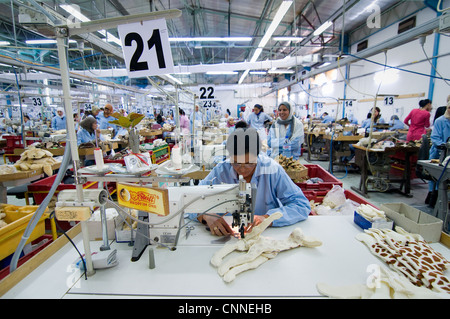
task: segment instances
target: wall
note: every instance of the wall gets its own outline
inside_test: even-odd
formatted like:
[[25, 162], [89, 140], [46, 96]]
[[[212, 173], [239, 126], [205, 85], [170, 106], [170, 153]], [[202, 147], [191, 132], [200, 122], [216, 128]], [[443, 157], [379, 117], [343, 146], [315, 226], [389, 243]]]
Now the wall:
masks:
[[[432, 97], [433, 105], [432, 118], [437, 107], [445, 105], [447, 97], [450, 93], [449, 87], [450, 81], [445, 82], [436, 78], [433, 92], [429, 92], [430, 77], [387, 68], [381, 84], [378, 78], [382, 77], [385, 63], [389, 66], [400, 66], [404, 69], [429, 75], [432, 69], [421, 47], [419, 39], [415, 39], [406, 44], [386, 51], [386, 57], [383, 52], [367, 59], [382, 64], [378, 65], [362, 60], [348, 65], [348, 86], [343, 80], [347, 68], [343, 65], [334, 75], [334, 81], [327, 73], [328, 83], [325, 82], [323, 74], [300, 85], [291, 86], [290, 98], [300, 104], [309, 104], [311, 115], [314, 110], [314, 104], [320, 103], [317, 116], [325, 111], [340, 118], [344, 113], [343, 102], [337, 103], [335, 99], [356, 99], [347, 103], [346, 113], [353, 113], [360, 123], [374, 105], [374, 96], [378, 91], [378, 94], [400, 95], [393, 98], [393, 104], [385, 104], [383, 100], [378, 100], [377, 104], [381, 109], [383, 118], [388, 121], [393, 114], [397, 114], [402, 120], [408, 115], [411, 110], [418, 107], [419, 100]], [[437, 69], [442, 76], [450, 78], [449, 68], [450, 62], [450, 39], [449, 34], [445, 35], [441, 34], [439, 38], [439, 48], [438, 55], [448, 55], [437, 58]], [[398, 26], [398, 22], [368, 37], [369, 47], [396, 36]], [[436, 11], [426, 8], [417, 13], [416, 26], [436, 17]], [[435, 38], [438, 34], [429, 34], [425, 39], [424, 49], [428, 56], [432, 58]], [[356, 43], [349, 48], [351, 53], [356, 53]]]

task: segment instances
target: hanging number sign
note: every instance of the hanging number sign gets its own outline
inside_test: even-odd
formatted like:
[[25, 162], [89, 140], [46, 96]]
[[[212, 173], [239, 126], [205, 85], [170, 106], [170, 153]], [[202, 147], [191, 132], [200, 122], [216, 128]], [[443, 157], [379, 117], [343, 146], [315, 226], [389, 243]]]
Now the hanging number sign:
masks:
[[216, 108], [218, 105], [218, 100], [216, 99], [215, 92], [215, 87], [212, 85], [205, 85], [203, 86], [199, 86], [197, 95], [198, 94], [201, 106], [205, 108]]
[[168, 35], [168, 31], [165, 19], [158, 19], [134, 23], [126, 24], [118, 26], [118, 31], [122, 44], [122, 48], [129, 78], [135, 78], [173, 73], [174, 69], [170, 45]]
[[387, 105], [393, 105], [394, 103], [394, 96], [387, 96], [385, 97], [384, 98], [384, 104]]

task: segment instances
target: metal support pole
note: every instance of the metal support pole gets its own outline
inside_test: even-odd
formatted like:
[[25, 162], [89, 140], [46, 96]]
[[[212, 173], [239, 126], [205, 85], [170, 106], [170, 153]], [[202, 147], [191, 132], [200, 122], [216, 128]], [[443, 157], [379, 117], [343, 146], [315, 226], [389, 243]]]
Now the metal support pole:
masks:
[[[68, 41], [67, 33], [67, 29], [63, 28], [57, 30], [57, 47], [60, 64], [60, 68], [63, 92], [64, 103], [64, 107], [66, 115], [66, 122], [67, 136], [66, 143], [70, 144], [72, 158], [74, 165], [75, 180], [77, 195], [77, 202], [83, 202], [83, 188], [77, 176], [77, 170], [79, 167], [79, 156], [77, 142], [77, 138], [74, 123], [73, 116], [68, 116], [72, 114], [72, 109], [70, 91], [70, 85], [67, 55], [67, 39]], [[86, 272], [88, 276], [95, 274], [92, 261], [89, 238], [88, 229], [86, 221], [80, 221], [82, 229], [86, 264]]]

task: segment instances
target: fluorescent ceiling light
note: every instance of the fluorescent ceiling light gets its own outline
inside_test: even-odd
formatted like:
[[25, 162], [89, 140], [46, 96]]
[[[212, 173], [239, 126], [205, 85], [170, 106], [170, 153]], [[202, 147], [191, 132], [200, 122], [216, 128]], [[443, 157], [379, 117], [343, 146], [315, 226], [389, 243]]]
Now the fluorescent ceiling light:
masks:
[[3, 46], [11, 45], [10, 44], [10, 42], [6, 41], [0, 41], [0, 45]]
[[206, 74], [211, 75], [231, 75], [236, 74], [239, 72], [233, 71], [207, 71]]
[[[250, 58], [250, 62], [256, 62], [263, 49], [266, 45], [269, 40], [272, 36], [278, 26], [291, 5], [293, 1], [288, 1], [283, 1], [278, 9], [272, 22], [269, 26], [260, 42], [251, 59]], [[238, 84], [241, 84], [250, 71], [246, 70], [241, 77], [238, 82]]]
[[288, 41], [299, 42], [303, 40], [304, 39], [303, 37], [287, 36], [278, 36], [271, 38], [276, 41]]
[[[37, 44], [55, 44], [58, 42], [54, 39], [39, 39], [37, 40], [26, 40], [26, 44], [32, 44], [30, 45]], [[74, 40], [69, 40], [69, 43], [76, 43], [76, 41]]]
[[320, 35], [333, 24], [331, 21], [326, 21], [326, 22], [322, 24], [319, 28], [315, 30], [313, 34], [314, 36], [318, 36]]
[[248, 42], [252, 41], [252, 37], [181, 37], [179, 38], [169, 38], [170, 43], [171, 42], [188, 42], [192, 41], [203, 42]]
[[[79, 7], [76, 5], [72, 5], [62, 4], [59, 6], [74, 17], [82, 22], [86, 22], [91, 21], [89, 18], [84, 15], [79, 11]], [[113, 42], [119, 45], [120, 46], [122, 45], [120, 39], [116, 37], [110, 33], [105, 30], [99, 30], [98, 32], [104, 36], [106, 37], [105, 41], [109, 42]]]
[[267, 71], [250, 71], [249, 73], [253, 75], [266, 75], [267, 73]]
[[270, 74], [292, 74], [296, 71], [293, 70], [285, 69], [276, 69], [272, 70], [272, 69], [267, 72]]
[[182, 82], [169, 74], [166, 74], [164, 75], [178, 84], [180, 84], [180, 85], [184, 83]]

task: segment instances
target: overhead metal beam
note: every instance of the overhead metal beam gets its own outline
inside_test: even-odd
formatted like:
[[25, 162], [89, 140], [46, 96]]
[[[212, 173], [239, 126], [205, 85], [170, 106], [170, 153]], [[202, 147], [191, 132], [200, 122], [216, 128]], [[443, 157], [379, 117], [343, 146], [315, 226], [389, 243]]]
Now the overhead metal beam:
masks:
[[314, 76], [349, 64], [358, 61], [363, 58], [367, 58], [382, 52], [399, 46], [409, 42], [420, 36], [431, 32], [439, 27], [439, 17], [436, 17], [421, 25], [393, 37], [374, 46], [361, 51], [351, 56], [344, 58], [338, 62], [333, 62], [326, 66], [324, 66], [319, 69], [315, 69], [305, 75], [300, 77], [295, 80], [279, 86], [262, 95], [259, 96], [259, 98], [275, 92], [280, 89], [287, 87], [300, 81]]

